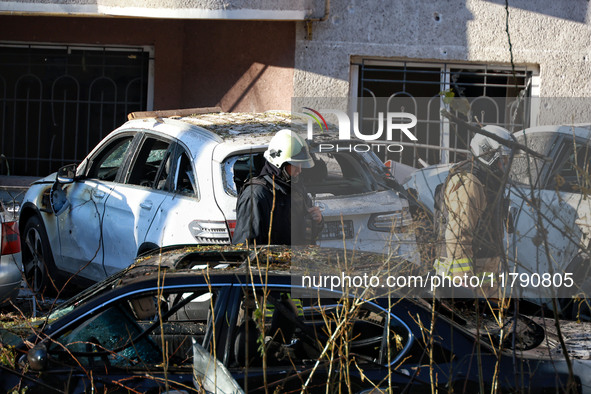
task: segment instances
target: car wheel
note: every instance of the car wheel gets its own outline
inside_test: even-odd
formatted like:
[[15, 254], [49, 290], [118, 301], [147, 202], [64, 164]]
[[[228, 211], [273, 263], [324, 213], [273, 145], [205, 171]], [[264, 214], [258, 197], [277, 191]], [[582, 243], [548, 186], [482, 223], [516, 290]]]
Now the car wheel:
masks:
[[25, 278], [31, 291], [36, 294], [42, 294], [55, 288], [52, 281], [52, 277], [55, 271], [51, 250], [46, 232], [42, 222], [37, 216], [32, 216], [26, 223], [22, 240], [22, 259], [24, 270]]

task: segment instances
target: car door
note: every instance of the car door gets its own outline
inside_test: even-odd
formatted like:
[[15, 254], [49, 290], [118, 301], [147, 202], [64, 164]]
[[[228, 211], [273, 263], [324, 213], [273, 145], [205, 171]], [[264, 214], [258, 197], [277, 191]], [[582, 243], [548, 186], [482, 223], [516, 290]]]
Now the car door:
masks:
[[144, 242], [153, 220], [167, 194], [165, 187], [170, 167], [171, 141], [158, 136], [146, 133], [142, 138], [121, 183], [117, 184], [107, 199], [104, 209], [104, 216], [102, 224], [104, 245], [104, 276], [110, 275], [130, 265], [143, 247], [149, 249], [156, 245], [145, 246]]
[[[193, 341], [209, 349], [208, 342], [215, 338], [213, 320], [214, 312], [227, 308], [227, 295], [230, 289], [206, 284], [198, 285], [187, 283], [182, 286], [163, 286], [155, 290], [155, 282], [148, 286], [136, 288], [94, 301], [94, 307], [87, 308], [66, 328], [61, 330], [44, 343], [47, 350], [47, 363], [38, 381], [48, 387], [71, 392], [127, 392], [158, 393], [176, 389], [180, 392], [193, 392], [193, 364], [192, 351]], [[221, 312], [219, 322], [223, 321]]]
[[[588, 269], [584, 261], [576, 258], [587, 250], [590, 244], [591, 201], [588, 196], [591, 189], [591, 179], [589, 174], [591, 159], [591, 148], [588, 140], [570, 135], [563, 135], [559, 152], [556, 156], [556, 166], [549, 175], [546, 185], [540, 194], [544, 217], [548, 220], [549, 225], [548, 236], [554, 264], [550, 272], [556, 272], [562, 274], [568, 273], [574, 277], [577, 284], [581, 284], [580, 280], [587, 277]], [[575, 289], [568, 296], [575, 294]]]
[[[238, 382], [248, 392], [262, 392], [279, 390], [283, 392], [336, 392], [345, 388], [344, 381], [352, 392], [374, 388], [388, 380], [388, 367], [398, 365], [409, 350], [413, 341], [409, 328], [397, 318], [370, 302], [365, 303], [329, 295], [318, 298], [320, 294], [286, 286], [251, 284], [242, 286], [234, 286], [234, 291], [240, 293], [238, 314], [226, 320], [230, 327], [231, 343], [226, 344], [226, 352], [218, 355]], [[410, 377], [402, 375], [392, 375], [390, 382], [394, 391], [400, 391], [409, 383]], [[356, 367], [348, 369], [345, 360], [355, 359]]]
[[165, 184], [165, 188], [168, 192], [158, 211], [146, 240], [156, 245], [199, 244], [230, 244], [230, 237], [228, 227], [223, 215], [213, 198], [213, 191], [211, 187], [207, 190], [209, 180], [207, 175], [210, 168], [205, 166], [211, 164], [202, 162], [197, 175], [196, 170], [196, 165], [189, 152], [183, 145], [177, 144], [172, 155], [171, 172], [169, 178], [169, 182]]
[[89, 168], [81, 179], [64, 187], [71, 207], [58, 216], [57, 221], [61, 254], [56, 260], [56, 264], [59, 269], [72, 273], [78, 273], [82, 276], [95, 280], [100, 280], [106, 275], [103, 266], [104, 239], [103, 224], [105, 209], [105, 204], [111, 192], [117, 186], [117, 180], [124, 162], [131, 147], [134, 133], [127, 133], [115, 137], [105, 142], [89, 160]]
[[581, 247], [583, 228], [579, 211], [586, 205], [579, 188], [580, 180], [584, 179], [583, 169], [588, 167], [589, 156], [587, 144], [575, 142], [572, 136], [559, 135], [555, 133], [541, 133], [529, 136], [528, 145], [536, 147], [545, 146], [544, 154], [554, 159], [552, 162], [544, 162], [540, 159], [528, 158], [523, 154], [515, 160], [516, 167], [512, 168], [512, 180], [520, 182], [509, 187], [510, 204], [515, 230], [508, 238], [510, 246], [508, 250], [509, 262], [516, 262], [516, 272], [527, 274], [528, 280], [533, 278], [536, 282], [524, 281], [521, 287], [521, 296], [535, 298], [548, 298], [554, 296], [547, 286], [536, 285], [538, 275], [549, 274], [563, 274]]

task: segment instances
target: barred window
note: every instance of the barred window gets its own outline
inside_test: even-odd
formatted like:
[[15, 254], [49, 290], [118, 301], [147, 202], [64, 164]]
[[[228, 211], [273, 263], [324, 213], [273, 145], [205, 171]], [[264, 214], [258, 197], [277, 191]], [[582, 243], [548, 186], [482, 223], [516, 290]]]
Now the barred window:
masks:
[[[358, 69], [356, 111], [360, 113], [360, 128], [364, 134], [374, 134], [378, 128], [378, 114], [390, 112], [408, 112], [417, 116], [418, 124], [413, 130], [419, 141], [412, 143], [401, 133], [392, 135], [394, 142], [400, 142], [406, 147], [402, 153], [386, 153], [382, 159], [389, 159], [417, 167], [426, 164], [462, 161], [466, 156], [471, 136], [469, 131], [450, 122], [440, 114], [441, 109], [446, 109], [463, 120], [469, 120], [478, 124], [498, 124], [514, 132], [530, 126], [530, 113], [529, 100], [532, 94], [532, 80], [534, 70], [525, 66], [517, 66], [513, 71], [509, 65], [498, 66], [479, 64], [418, 63], [362, 59], [353, 63], [354, 71]], [[456, 100], [451, 106], [442, 99], [442, 92], [453, 93]]]

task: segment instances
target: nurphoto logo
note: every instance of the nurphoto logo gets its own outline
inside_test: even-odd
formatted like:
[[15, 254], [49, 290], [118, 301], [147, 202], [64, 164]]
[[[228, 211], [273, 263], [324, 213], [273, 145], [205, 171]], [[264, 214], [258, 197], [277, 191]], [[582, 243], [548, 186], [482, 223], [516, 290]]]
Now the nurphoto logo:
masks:
[[[307, 125], [307, 139], [313, 140], [314, 136], [314, 122], [320, 127], [320, 131], [328, 130], [328, 125], [322, 114], [332, 114], [337, 116], [339, 135], [338, 139], [344, 143], [333, 144], [323, 143], [319, 144], [319, 151], [353, 151], [361, 153], [373, 150], [380, 152], [381, 150], [393, 153], [402, 152], [403, 146], [399, 143], [394, 143], [393, 137], [394, 133], [401, 133], [407, 137], [410, 141], [418, 141], [417, 137], [410, 131], [417, 123], [417, 119], [415, 115], [405, 112], [396, 112], [378, 113], [378, 130], [372, 134], [365, 134], [361, 132], [359, 124], [359, 112], [353, 113], [353, 123], [345, 112], [332, 109], [325, 109], [317, 111], [308, 107], [303, 107], [312, 113], [305, 112], [303, 113], [309, 117]], [[352, 141], [351, 128], [356, 139], [373, 143], [356, 143]], [[385, 140], [382, 138], [385, 130]], [[378, 141], [384, 141], [380, 143], [375, 143]]]

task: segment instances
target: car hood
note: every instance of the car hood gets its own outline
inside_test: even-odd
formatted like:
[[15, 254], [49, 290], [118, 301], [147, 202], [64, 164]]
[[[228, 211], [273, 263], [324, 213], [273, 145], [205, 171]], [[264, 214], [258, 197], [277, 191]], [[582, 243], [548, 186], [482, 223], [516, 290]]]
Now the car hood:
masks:
[[54, 183], [56, 181], [57, 173], [58, 172], [55, 172], [51, 174], [46, 176], [46, 177], [39, 179], [38, 179], [32, 183], [33, 185], [38, 184]]
[[[584, 322], [562, 319], [557, 321], [553, 318], [515, 314], [513, 310], [503, 316], [503, 325], [500, 325], [498, 318], [489, 313], [477, 312], [473, 304], [457, 304], [451, 303], [447, 300], [440, 300], [439, 314], [444, 319], [451, 319], [459, 324], [457, 329], [464, 330], [474, 337], [479, 338], [486, 344], [498, 349], [502, 340], [504, 352], [511, 355], [513, 351], [517, 351], [524, 356], [531, 359], [541, 359], [564, 360], [564, 354], [556, 326], [558, 324], [569, 358], [580, 360], [591, 366], [587, 360], [591, 360], [591, 322]], [[416, 300], [417, 303], [431, 307], [430, 300]]]
[[[587, 322], [568, 321], [560, 320], [560, 327], [566, 349], [569, 357], [582, 360], [591, 360], [591, 323]], [[551, 354], [562, 357], [564, 353], [555, 328], [555, 320], [546, 318], [533, 318], [538, 324], [546, 327], [546, 331]]]
[[[15, 347], [19, 345], [23, 342], [23, 337], [20, 335], [18, 335], [19, 330], [12, 329], [0, 328], [0, 344]], [[23, 327], [20, 332], [24, 335], [26, 335], [25, 328]]]
[[0, 328], [0, 344], [16, 347], [20, 345], [34, 332], [38, 332], [43, 325], [47, 323], [47, 318], [35, 318], [14, 324], [5, 325]]

